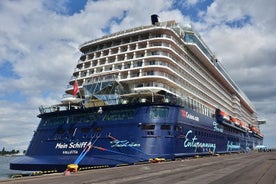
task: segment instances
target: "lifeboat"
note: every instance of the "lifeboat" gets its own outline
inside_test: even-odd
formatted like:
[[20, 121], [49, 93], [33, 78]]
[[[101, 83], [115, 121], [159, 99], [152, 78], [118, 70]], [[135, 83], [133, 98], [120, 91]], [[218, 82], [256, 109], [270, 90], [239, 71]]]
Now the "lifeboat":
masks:
[[251, 126], [251, 131], [257, 134], [260, 134], [260, 130], [255, 126]]
[[245, 129], [247, 130], [251, 130], [249, 128], [249, 124], [242, 121], [240, 121], [240, 126]]
[[61, 104], [69, 104], [67, 105], [74, 104], [79, 104], [82, 100], [83, 99], [79, 98], [71, 96], [72, 97], [68, 96], [70, 97], [66, 97], [62, 98], [61, 102], [63, 103]]
[[239, 121], [240, 126], [243, 128], [244, 128], [244, 123], [241, 121]]
[[240, 125], [237, 118], [231, 117], [230, 116], [230, 121], [234, 123], [234, 124], [239, 126]]
[[256, 134], [261, 137], [263, 138], [263, 134], [261, 133], [259, 128], [253, 125], [251, 127], [250, 125], [250, 130], [255, 134]]
[[229, 115], [223, 111], [220, 111], [220, 114], [224, 120], [229, 121], [230, 119]]

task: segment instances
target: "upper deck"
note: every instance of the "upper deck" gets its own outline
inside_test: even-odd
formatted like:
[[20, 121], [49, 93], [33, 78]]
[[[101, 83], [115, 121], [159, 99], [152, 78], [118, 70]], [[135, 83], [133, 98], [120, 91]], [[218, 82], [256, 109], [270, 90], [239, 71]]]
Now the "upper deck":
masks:
[[120, 82], [125, 82], [130, 85], [131, 90], [143, 92], [147, 90], [153, 93], [157, 92], [161, 90], [174, 94], [180, 97], [191, 99], [192, 106], [197, 106], [201, 111], [205, 111], [205, 107], [214, 109], [221, 106], [227, 112], [236, 117], [244, 117], [248, 122], [256, 121], [255, 109], [251, 102], [230, 77], [221, 64], [203, 41], [197, 32], [193, 30], [190, 26], [182, 26], [174, 21], [168, 21], [149, 26], [143, 26], [111, 34], [98, 39], [92, 40], [81, 45], [79, 49], [83, 54], [78, 62], [66, 92], [70, 94], [73, 89], [73, 84], [76, 79], [84, 95], [84, 85], [92, 84], [101, 81], [109, 81], [114, 79]]

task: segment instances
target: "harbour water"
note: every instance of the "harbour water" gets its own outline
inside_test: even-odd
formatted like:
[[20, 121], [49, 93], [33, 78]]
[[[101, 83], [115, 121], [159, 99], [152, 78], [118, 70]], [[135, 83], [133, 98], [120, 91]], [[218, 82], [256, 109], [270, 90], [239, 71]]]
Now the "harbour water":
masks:
[[14, 171], [9, 169], [9, 164], [11, 160], [15, 159], [15, 157], [11, 156], [0, 156], [0, 180], [6, 179], [10, 177], [10, 175], [17, 173], [18, 173], [18, 171]]

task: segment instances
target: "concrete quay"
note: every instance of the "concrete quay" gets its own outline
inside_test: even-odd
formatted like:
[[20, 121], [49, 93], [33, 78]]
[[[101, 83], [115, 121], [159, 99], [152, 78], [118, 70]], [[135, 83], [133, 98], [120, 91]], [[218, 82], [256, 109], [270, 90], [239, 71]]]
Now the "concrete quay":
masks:
[[3, 181], [0, 181], [0, 184], [10, 183], [11, 184], [58, 184], [62, 183], [69, 184], [91, 184], [95, 183], [100, 184], [118, 184], [133, 184], [137, 183], [150, 184], [166, 184], [170, 183], [181, 184], [204, 184], [208, 183], [213, 184], [276, 184], [276, 152], [250, 152], [252, 153], [234, 154], [230, 154], [217, 156], [205, 157], [194, 159], [179, 159], [175, 161], [136, 165], [118, 167], [84, 171], [73, 173], [65, 177], [63, 173], [59, 173], [47, 175], [26, 177], [11, 179]]

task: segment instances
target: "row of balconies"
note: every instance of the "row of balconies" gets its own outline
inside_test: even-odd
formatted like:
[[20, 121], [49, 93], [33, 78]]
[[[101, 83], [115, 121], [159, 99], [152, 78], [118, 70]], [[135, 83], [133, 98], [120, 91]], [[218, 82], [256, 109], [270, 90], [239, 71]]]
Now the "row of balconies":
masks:
[[[123, 45], [130, 45], [136, 42], [143, 42], [144, 40], [148, 40], [154, 38], [170, 38], [173, 36], [163, 33], [164, 34], [156, 33], [155, 33], [149, 30], [149, 32], [140, 34], [138, 32], [136, 35], [129, 37], [130, 36], [124, 37], [118, 38], [119, 39], [114, 39], [111, 41], [105, 41], [105, 42], [101, 44], [93, 45], [93, 43], [89, 45], [89, 49], [85, 49], [84, 54], [88, 54], [88, 53], [100, 51], [116, 47]], [[82, 46], [82, 48], [80, 48], [80, 50], [84, 50]], [[83, 47], [87, 47], [88, 47], [87, 45]], [[117, 36], [119, 37], [119, 35]]]
[[[217, 94], [217, 99], [220, 99], [220, 102], [224, 101], [224, 102], [228, 103], [223, 106], [226, 106], [230, 112], [232, 110], [231, 105], [231, 101], [230, 94], [227, 94], [216, 86], [215, 83], [211, 83], [208, 79], [212, 78], [206, 74], [208, 73], [202, 71], [202, 69], [200, 73], [199, 69], [194, 66], [193, 66], [192, 62], [193, 62], [187, 55], [183, 54], [184, 52], [181, 53], [177, 52], [174, 55], [170, 54], [168, 55], [173, 59], [171, 60], [177, 61], [179, 60], [183, 62], [181, 62], [178, 62], [182, 69], [186, 68], [185, 72], [189, 74], [184, 77], [188, 78], [191, 81], [196, 81], [199, 85], [196, 86], [202, 89], [202, 85], [204, 86], [205, 90], [209, 91], [215, 94]], [[207, 83], [202, 83], [202, 81], [203, 80]], [[172, 48], [173, 51], [177, 50], [173, 48]], [[180, 73], [182, 72], [182, 74], [184, 70], [181, 70]], [[220, 105], [224, 104], [225, 103], [220, 103]], [[185, 60], [185, 62], [184, 63], [183, 60], [184, 58]], [[204, 85], [208, 83], [209, 85]], [[188, 59], [189, 65], [187, 62]], [[180, 54], [182, 55], [179, 56], [179, 54]], [[176, 55], [178, 55], [178, 56], [177, 58]]]
[[[127, 64], [125, 63], [122, 63], [122, 65], [116, 65], [111, 66], [107, 67], [102, 67], [94, 68], [94, 70], [89, 70], [89, 72], [87, 72], [87, 70], [80, 72], [81, 76], [80, 74], [81, 77], [85, 77], [92, 74], [97, 73], [101, 73], [104, 71], [109, 71], [114, 70], [114, 66], [116, 66], [115, 69], [116, 71], [116, 69], [120, 70], [124, 64], [124, 69], [129, 69], [137, 66], [139, 67], [141, 66], [141, 62], [140, 60], [140, 64], [134, 65], [133, 66], [133, 61]], [[151, 55], [167, 55], [171, 56], [170, 54], [163, 52], [152, 52]], [[123, 79], [124, 78], [126, 78], [134, 76], [136, 77], [141, 75], [136, 73], [129, 76], [130, 75], [124, 75]], [[202, 85], [196, 85], [192, 91], [195, 91], [202, 88]], [[190, 76], [186, 74], [184, 77], [190, 79], [190, 81], [193, 81], [195, 80]], [[177, 72], [178, 73], [183, 73], [183, 70], [181, 70], [181, 71], [176, 68], [172, 69]], [[195, 83], [193, 82], [191, 82], [189, 85], [195, 86]], [[224, 101], [220, 100], [221, 101], [220, 103], [222, 106], [223, 102]], [[219, 99], [220, 97], [221, 96], [217, 96], [216, 99]], [[209, 93], [208, 94], [209, 96], [213, 96]], [[168, 66], [170, 67], [172, 68], [172, 66]], [[193, 76], [194, 78], [196, 77], [194, 76]], [[198, 81], [199, 81], [199, 79], [197, 79]], [[208, 90], [208, 88], [205, 89]], [[187, 83], [186, 86], [188, 85]], [[202, 94], [204, 94], [203, 92]], [[142, 66], [143, 68], [143, 65]], [[201, 82], [202, 84], [202, 81]], [[205, 92], [206, 94], [206, 91]]]
[[[104, 76], [95, 77], [91, 79], [89, 79], [90, 81], [88, 82], [95, 82], [109, 80], [114, 79], [114, 75], [116, 75], [116, 79], [120, 80], [137, 78], [142, 79], [141, 77], [160, 77], [164, 79], [162, 80], [168, 80], [172, 81], [176, 84], [179, 84], [184, 88], [190, 92], [185, 94], [187, 94], [187, 96], [192, 95], [194, 96], [198, 88], [194, 88], [194, 87], [188, 84], [165, 72], [155, 71], [151, 70], [151, 71], [142, 72], [142, 70], [134, 70], [132, 71], [128, 71], [116, 73]], [[213, 113], [213, 111], [209, 108], [203, 104], [198, 101], [197, 102], [194, 100], [195, 104], [191, 103], [190, 103], [189, 107], [201, 113], [203, 113], [209, 116], [209, 115]], [[171, 92], [176, 94], [177, 89], [176, 91], [175, 87], [172, 87], [168, 85], [162, 84], [162, 86], [159, 85], [158, 87], [162, 87], [166, 89]], [[212, 100], [212, 98], [210, 98], [211, 94], [208, 94], [208, 96], [201, 91], [202, 94], [199, 94], [199, 96], [203, 96], [205, 95], [204, 99], [206, 100], [207, 99]], [[144, 87], [144, 85], [141, 85], [141, 82], [134, 87]], [[183, 93], [182, 90], [177, 90], [181, 93]], [[148, 84], [147, 82], [147, 88], [148, 86], [149, 82]], [[156, 84], [155, 87], [157, 87]]]
[[[78, 63], [77, 68], [89, 67], [91, 65], [90, 62], [93, 62], [92, 66], [102, 65], [105, 64], [132, 59], [139, 58], [146, 56], [148, 56], [147, 52], [148, 51], [143, 48], [155, 47], [155, 48], [159, 46], [162, 47], [167, 47], [171, 46], [167, 43], [158, 42], [156, 43], [150, 43], [150, 45], [148, 40], [145, 45], [145, 46], [137, 48], [139, 49], [137, 50], [136, 48], [123, 50], [120, 48], [124, 46], [117, 47], [115, 53], [111, 52], [112, 54], [102, 54], [102, 53], [106, 53], [103, 51], [101, 51], [101, 55], [100, 53], [97, 57], [97, 53], [95, 58], [94, 55], [95, 53], [90, 54], [93, 56], [87, 55], [86, 54], [86, 59], [82, 60], [82, 56], [80, 59]], [[148, 55], [155, 55], [158, 53], [152, 53]], [[108, 49], [111, 50], [112, 52], [112, 49]], [[135, 44], [138, 45], [138, 43]], [[129, 44], [128, 47], [130, 46]]]
[[252, 125], [252, 122], [256, 121], [256, 117], [254, 116], [255, 115], [248, 112], [243, 108], [242, 107], [240, 101], [240, 99], [235, 95], [233, 95], [232, 98], [232, 103], [233, 109], [236, 114], [240, 115], [245, 119], [242, 119], [246, 122], [250, 122]]
[[88, 60], [97, 59], [104, 57], [110, 56], [112, 55], [116, 56], [117, 54], [129, 52], [135, 50], [142, 49], [146, 48], [148, 43], [143, 42], [143, 43], [138, 44], [138, 43], [131, 45], [126, 45], [113, 48], [110, 48], [106, 50], [96, 51], [98, 52], [93, 52], [90, 54], [85, 55], [85, 57], [83, 56], [81, 57], [79, 62], [83, 62]]
[[119, 54], [136, 50], [140, 50], [146, 48], [156, 46], [168, 46], [168, 44], [163, 41], [170, 41], [170, 36], [164, 36], [164, 38], [157, 38], [149, 40], [145, 40], [134, 43], [129, 44], [121, 45], [114, 47], [108, 48], [104, 50], [96, 50], [90, 53], [85, 54], [87, 55], [82, 55], [79, 61], [79, 63], [81, 63], [88, 60], [94, 59], [98, 59], [100, 58], [114, 55], [115, 56]]
[[[219, 96], [220, 98], [229, 103], [227, 103], [229, 108], [227, 108], [230, 112], [235, 110], [241, 106], [240, 101], [238, 97], [237, 96], [238, 100], [234, 106], [232, 103], [231, 105], [231, 95], [228, 91], [220, 89], [225, 88], [215, 80], [203, 67], [199, 68], [197, 67], [198, 65], [197, 61], [196, 61], [191, 58], [193, 56], [189, 56], [186, 54], [184, 54], [185, 49], [180, 43], [179, 45], [179, 40], [174, 38], [170, 36], [166, 38], [170, 38], [173, 42], [177, 42], [178, 47], [177, 49], [172, 47], [172, 44], [168, 44], [167, 46], [172, 48], [172, 50], [182, 57], [183, 58], [185, 58], [186, 62], [185, 61], [184, 65], [190, 67], [188, 71], [192, 71], [190, 75], [188, 76], [192, 76], [196, 79], [201, 83], [203, 77], [205, 80], [210, 85], [207, 85], [206, 89], [208, 89], [212, 90], [213, 93], [217, 93]], [[187, 61], [191, 62], [190, 63], [190, 65], [187, 65]], [[166, 46], [166, 45], [159, 44], [159, 46]], [[248, 113], [246, 113], [249, 117], [251, 114], [247, 112]], [[158, 46], [158, 43], [157, 43], [153, 46]], [[233, 105], [233, 106], [231, 109], [232, 104]], [[182, 50], [179, 49], [181, 48]], [[196, 64], [197, 66], [194, 65]]]
[[[129, 44], [130, 43], [137, 41], [140, 41], [146, 39], [159, 37], [162, 38], [168, 38], [174, 41], [179, 43], [180, 42], [178, 40], [171, 36], [166, 34], [157, 34], [159, 35], [151, 36], [144, 36], [143, 39], [139, 39], [139, 36], [137, 36], [137, 39], [132, 39], [131, 42], [118, 41], [116, 44], [111, 44], [114, 48], [110, 48], [107, 50], [99, 52], [98, 53], [97, 57], [99, 57], [107, 55], [110, 53], [112, 54], [116, 54], [122, 51], [131, 51], [136, 49], [148, 47], [149, 45], [149, 44], [148, 40], [146, 45], [145, 42], [139, 42], [141, 43], [139, 44], [144, 43], [140, 48], [138, 43], [133, 44]], [[155, 44], [150, 44], [150, 46], [170, 46], [168, 45], [164, 45], [164, 43], [153, 43]], [[182, 53], [183, 56], [183, 53], [178, 49], [174, 49], [178, 54]], [[112, 59], [111, 62], [115, 62], [116, 61], [116, 57], [115, 59]], [[119, 59], [119, 61], [124, 59], [124, 57], [123, 57]], [[226, 98], [230, 96], [225, 94], [224, 94]], [[121, 44], [126, 44], [124, 43], [129, 43], [127, 44], [129, 45], [123, 45]], [[131, 56], [127, 59], [132, 59], [132, 56]], [[117, 46], [120, 45], [122, 46], [118, 47], [115, 47], [113, 46]], [[181, 48], [183, 49], [185, 48], [181, 45]], [[104, 48], [99, 47], [98, 50]], [[107, 48], [111, 45], [106, 45], [108, 46], [105, 48]], [[96, 51], [97, 51], [97, 49], [93, 50]], [[104, 63], [103, 61], [102, 64]], [[225, 91], [220, 91], [223, 92]], [[112, 52], [109, 52], [110, 51]]]
[[[118, 61], [125, 61], [125, 58], [127, 58], [127, 60], [130, 60], [134, 58], [134, 56], [137, 57], [135, 53], [128, 55], [129, 54], [124, 54], [124, 55], [120, 57], [119, 54], [117, 57], [115, 54], [119, 53], [117, 52], [122, 52], [133, 51], [140, 48], [138, 42], [134, 45], [129, 45], [126, 47], [123, 46], [111, 49], [108, 49], [108, 53], [107, 51], [103, 52], [105, 51], [98, 52], [98, 55], [94, 56], [99, 58], [104, 57], [109, 55], [109, 53], [110, 53], [115, 55], [116, 56], [112, 58], [110, 57], [105, 58], [105, 60], [101, 60], [99, 59], [95, 61], [95, 59], [92, 63], [83, 65], [84, 68], [82, 68], [80, 69], [88, 68], [92, 65], [94, 67], [99, 65], [103, 65], [107, 63], [112, 63]], [[149, 44], [149, 42], [148, 41], [146, 45], [144, 44], [141, 48], [145, 48], [151, 46], [163, 46], [170, 47], [172, 46], [168, 44], [158, 43]], [[112, 67], [104, 67], [95, 71], [97, 72], [95, 73], [100, 72], [114, 70], [114, 69], [113, 65]], [[81, 73], [80, 77], [87, 77], [87, 75], [89, 75], [94, 74], [95, 70], [84, 73], [86, 72]], [[129, 64], [127, 64], [125, 69], [129, 69], [133, 67]], [[123, 67], [119, 65], [117, 65], [117, 68], [115, 66], [115, 70], [118, 69], [119, 70]], [[88, 56], [90, 56], [86, 59], [90, 60], [94, 57], [87, 55]], [[153, 53], [150, 55], [157, 55], [162, 53]], [[145, 56], [144, 54], [140, 55], [141, 58]], [[192, 77], [194, 78], [198, 78], [198, 76], [194, 76]], [[171, 49], [175, 51], [178, 49]], [[169, 56], [168, 55], [167, 52], [165, 55]], [[132, 75], [135, 76], [137, 76], [137, 74]], [[181, 51], [178, 51], [178, 55], [180, 52]], [[200, 73], [198, 72], [197, 72], [197, 75]], [[211, 87], [215, 87], [215, 84], [214, 86]], [[182, 56], [184, 55], [183, 53]], [[192, 68], [195, 69], [197, 68]], [[201, 79], [196, 79], [199, 80]]]

